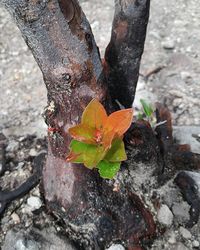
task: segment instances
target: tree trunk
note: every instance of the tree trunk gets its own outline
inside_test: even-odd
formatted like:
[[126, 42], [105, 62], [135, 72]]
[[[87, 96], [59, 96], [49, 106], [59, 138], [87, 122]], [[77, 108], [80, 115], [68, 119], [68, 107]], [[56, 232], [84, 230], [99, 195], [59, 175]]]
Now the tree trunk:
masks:
[[[136, 189], [140, 190], [156, 169], [160, 169], [160, 163], [161, 155], [157, 139], [148, 123], [142, 122], [133, 125], [126, 137], [126, 144], [129, 160], [123, 164], [120, 172], [114, 180], [110, 181], [101, 179], [95, 170], [88, 170], [80, 164], [72, 164], [65, 161], [70, 140], [68, 128], [78, 123], [83, 110], [92, 98], [97, 98], [105, 105], [108, 112], [113, 110], [115, 98], [126, 107], [131, 106], [133, 100], [138, 77], [140, 60], [143, 50], [149, 11], [149, 0], [126, 0], [116, 1], [116, 9], [111, 40], [106, 53], [106, 62], [103, 69], [98, 49], [96, 45], [88, 22], [77, 1], [73, 0], [2, 0], [5, 6], [15, 19], [18, 26], [27, 44], [31, 50], [43, 74], [48, 93], [48, 105], [45, 111], [45, 117], [48, 128], [48, 153], [46, 165], [43, 171], [43, 183], [45, 199], [48, 209], [65, 222], [66, 231], [71, 238], [75, 240], [86, 249], [103, 249], [113, 241], [122, 240], [129, 249], [135, 249], [141, 245], [146, 244], [148, 239], [155, 235], [155, 224], [152, 215], [139, 196], [135, 194]], [[138, 167], [144, 166], [140, 171], [145, 171], [143, 183], [138, 183], [134, 172]]]
[[117, 100], [127, 108], [132, 106], [134, 99], [137, 83], [139, 75], [139, 70], [141, 58], [143, 52], [149, 15], [150, 0], [115, 0], [115, 13], [113, 23], [111, 39], [109, 44], [106, 50], [105, 57], [109, 71], [107, 76], [111, 95], [113, 100]]

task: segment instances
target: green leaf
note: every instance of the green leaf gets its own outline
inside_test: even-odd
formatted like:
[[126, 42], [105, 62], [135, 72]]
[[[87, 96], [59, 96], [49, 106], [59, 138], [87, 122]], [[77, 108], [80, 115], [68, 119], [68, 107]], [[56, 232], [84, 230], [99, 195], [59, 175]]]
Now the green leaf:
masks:
[[103, 147], [101, 146], [94, 145], [88, 144], [74, 140], [72, 140], [70, 144], [70, 147], [72, 155], [75, 154], [80, 154], [75, 159], [71, 160], [71, 162], [78, 163], [84, 163], [85, 166], [91, 169], [95, 167], [104, 157], [105, 155], [105, 151]]
[[138, 113], [137, 118], [138, 120], [142, 120], [143, 118], [143, 113], [139, 112], [141, 113]]
[[70, 147], [71, 151], [72, 152], [76, 154], [80, 154], [79, 156], [72, 160], [71, 161], [71, 162], [78, 163], [83, 163], [84, 161], [84, 153], [87, 147], [87, 143], [86, 145], [85, 143], [74, 140], [72, 140], [69, 147]]
[[94, 145], [89, 145], [88, 143], [87, 147], [84, 152], [84, 165], [89, 168], [91, 169], [95, 167], [96, 167], [97, 164], [103, 159], [105, 155], [105, 151], [104, 147], [103, 147], [99, 145], [98, 146]]
[[152, 106], [145, 101], [144, 99], [140, 99], [140, 101], [144, 110], [144, 114], [145, 113], [147, 117], [150, 117], [154, 111], [153, 110]]
[[121, 162], [110, 162], [103, 160], [97, 165], [97, 166], [99, 173], [102, 178], [113, 179], [114, 177], [117, 173], [119, 171]]
[[126, 160], [127, 158], [126, 154], [123, 140], [119, 138], [113, 140], [112, 145], [110, 149], [107, 153], [105, 157], [105, 161], [106, 160], [110, 162], [120, 162]]

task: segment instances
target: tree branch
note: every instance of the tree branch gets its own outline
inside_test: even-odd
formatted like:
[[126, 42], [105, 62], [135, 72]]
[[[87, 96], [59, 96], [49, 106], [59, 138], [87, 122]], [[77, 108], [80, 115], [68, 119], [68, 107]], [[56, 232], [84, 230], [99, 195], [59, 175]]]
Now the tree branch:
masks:
[[108, 69], [108, 78], [110, 93], [113, 99], [118, 99], [118, 101], [126, 107], [131, 107], [135, 94], [139, 73], [140, 62], [143, 51], [146, 34], [146, 30], [149, 16], [150, 0], [115, 0], [115, 12], [112, 31], [111, 40], [106, 50], [105, 58], [107, 63]]
[[59, 155], [64, 159], [66, 155], [70, 139], [68, 133], [68, 128], [77, 123], [83, 110], [90, 100], [95, 97], [105, 101], [106, 95], [106, 87], [103, 82], [102, 65], [96, 44], [89, 24], [77, 1], [75, 0], [46, 0], [42, 1], [36, 0], [2, 0], [5, 6], [15, 19], [18, 26], [26, 42], [34, 56], [43, 74], [48, 93], [48, 106], [45, 113], [46, 123], [57, 132], [56, 136], [51, 133], [49, 139], [52, 151], [54, 155]]
[[7, 205], [12, 201], [18, 198], [22, 197], [26, 194], [38, 184], [41, 179], [42, 175], [42, 171], [46, 158], [46, 152], [42, 152], [37, 156], [36, 156], [33, 162], [33, 173], [27, 180], [14, 190], [10, 191], [1, 191], [0, 189], [0, 216], [1, 216], [6, 208]]
[[0, 176], [2, 176], [6, 170], [5, 154], [6, 143], [7, 139], [2, 132], [1, 134], [0, 132]]

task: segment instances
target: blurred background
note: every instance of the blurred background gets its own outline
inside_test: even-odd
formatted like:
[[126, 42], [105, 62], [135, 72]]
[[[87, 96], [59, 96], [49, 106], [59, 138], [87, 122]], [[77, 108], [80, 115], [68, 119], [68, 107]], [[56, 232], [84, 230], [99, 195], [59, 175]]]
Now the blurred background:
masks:
[[[141, 64], [139, 81], [134, 106], [140, 108], [139, 98], [142, 98], [151, 103], [158, 101], [167, 105], [172, 113], [174, 125], [200, 125], [200, 62], [199, 58], [200, 46], [200, 6], [198, 0], [151, 0], [151, 12], [146, 41], [145, 48]], [[0, 7], [0, 82], [1, 86], [0, 97], [0, 128], [6, 136], [29, 134], [35, 133], [39, 135], [46, 134], [46, 128], [41, 115], [46, 104], [46, 90], [43, 82], [42, 75], [30, 52], [22, 38], [18, 29], [5, 9]], [[113, 0], [106, 0], [102, 1], [94, 0], [81, 0], [81, 4], [90, 22], [97, 44], [100, 49], [102, 57], [104, 56], [104, 51], [109, 41], [114, 10], [114, 5]]]

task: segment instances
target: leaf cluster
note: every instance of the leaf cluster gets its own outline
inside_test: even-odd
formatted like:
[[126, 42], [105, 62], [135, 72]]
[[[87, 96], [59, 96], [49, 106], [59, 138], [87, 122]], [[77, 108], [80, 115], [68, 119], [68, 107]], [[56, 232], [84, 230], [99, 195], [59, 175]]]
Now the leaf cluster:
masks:
[[79, 163], [83, 163], [86, 167], [90, 169], [97, 168], [99, 172], [101, 177], [111, 179], [114, 177], [120, 168], [121, 161], [125, 161], [127, 158], [124, 146], [123, 135], [127, 130], [131, 124], [133, 115], [133, 109], [126, 109], [117, 111], [113, 113], [108, 116], [104, 108], [101, 103], [97, 99], [93, 99], [88, 105], [85, 109], [82, 115], [81, 123], [69, 129], [69, 132], [73, 139], [70, 144], [70, 152], [67, 158], [67, 162]]

